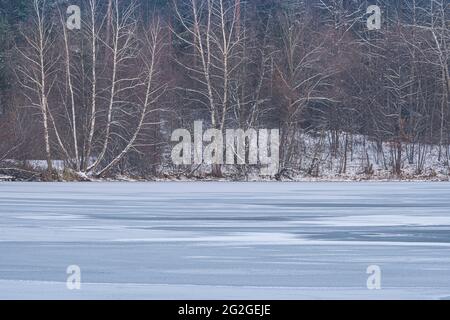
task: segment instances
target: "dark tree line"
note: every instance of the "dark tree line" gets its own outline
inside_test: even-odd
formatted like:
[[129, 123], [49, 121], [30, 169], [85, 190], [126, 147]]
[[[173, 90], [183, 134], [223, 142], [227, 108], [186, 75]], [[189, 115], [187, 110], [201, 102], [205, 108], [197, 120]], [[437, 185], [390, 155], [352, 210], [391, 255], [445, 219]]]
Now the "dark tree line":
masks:
[[[428, 155], [435, 152], [442, 165], [449, 167], [450, 73], [450, 3], [445, 0], [360, 1], [356, 0], [154, 0], [79, 0], [75, 1], [30, 0], [14, 1], [0, 0], [0, 160], [8, 167], [7, 159], [15, 159], [18, 166], [28, 159], [45, 159], [50, 173], [55, 160], [63, 161], [68, 171], [88, 176], [104, 176], [120, 173], [148, 177], [155, 176], [168, 169], [177, 174], [194, 174], [200, 168], [173, 168], [170, 162], [170, 133], [177, 128], [192, 129], [194, 121], [201, 120], [208, 126], [223, 130], [230, 128], [279, 128], [281, 132], [280, 172], [318, 175], [325, 160], [339, 164], [336, 173], [344, 174], [356, 151], [366, 154], [363, 172], [371, 175], [373, 158], [368, 155], [375, 145], [376, 160], [395, 175], [401, 175], [405, 163], [415, 166], [417, 174], [422, 173]], [[80, 31], [65, 28], [67, 6], [80, 5], [82, 22]], [[367, 30], [368, 7], [374, 4], [382, 9], [382, 25], [380, 30]], [[249, 168], [239, 167], [238, 177], [247, 174]], [[212, 175], [223, 175], [222, 168], [212, 168]]]

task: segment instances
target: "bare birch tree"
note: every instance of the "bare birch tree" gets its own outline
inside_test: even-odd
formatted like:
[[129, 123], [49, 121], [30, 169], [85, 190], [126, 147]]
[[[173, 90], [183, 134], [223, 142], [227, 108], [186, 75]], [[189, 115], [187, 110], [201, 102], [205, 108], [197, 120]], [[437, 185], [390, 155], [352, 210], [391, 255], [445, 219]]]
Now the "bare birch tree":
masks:
[[[192, 101], [205, 107], [208, 111], [212, 127], [220, 130], [224, 129], [230, 110], [230, 93], [232, 79], [242, 61], [240, 46], [242, 45], [243, 38], [240, 26], [240, 3], [233, 0], [189, 0], [184, 7], [180, 6], [179, 1], [174, 1], [174, 9], [184, 32], [175, 32], [176, 37], [193, 50], [194, 63], [190, 60], [186, 61], [178, 61], [184, 67], [195, 84], [185, 90], [193, 95]], [[218, 166], [213, 166], [214, 175], [221, 176], [221, 168]]]
[[93, 164], [87, 168], [87, 172], [95, 172], [103, 160], [108, 150], [110, 143], [112, 128], [114, 124], [114, 111], [118, 102], [117, 97], [120, 92], [131, 89], [136, 86], [134, 82], [139, 78], [135, 77], [130, 78], [120, 77], [120, 69], [136, 55], [136, 35], [137, 23], [135, 18], [136, 6], [135, 0], [125, 7], [120, 7], [118, 0], [113, 0], [113, 4], [112, 45], [106, 44], [110, 51], [112, 56], [111, 67], [111, 78], [106, 116], [105, 131], [101, 149]]
[[88, 118], [87, 131], [87, 140], [85, 143], [85, 151], [84, 158], [83, 171], [86, 171], [90, 161], [93, 144], [93, 140], [95, 132], [96, 125], [97, 111], [97, 65], [98, 53], [97, 49], [99, 36], [99, 28], [97, 28], [97, 20], [96, 22], [98, 6], [97, 0], [89, 0], [89, 9], [90, 23], [87, 24], [89, 29], [88, 37], [90, 38], [91, 48], [90, 57], [91, 55], [91, 67], [92, 71], [91, 78], [91, 83], [90, 110], [90, 114]]
[[52, 37], [52, 25], [46, 14], [46, 0], [33, 0], [33, 28], [29, 34], [24, 33], [23, 36], [28, 46], [27, 48], [19, 48], [18, 50], [24, 60], [23, 64], [18, 66], [17, 69], [21, 85], [25, 91], [24, 94], [32, 107], [36, 107], [39, 111], [41, 118], [45, 153], [46, 157], [48, 171], [51, 172], [53, 168], [50, 135], [50, 130], [51, 122], [49, 114], [49, 96], [54, 83], [52, 76], [56, 68], [57, 60], [50, 56], [53, 48], [54, 40]]
[[145, 93], [141, 103], [136, 111], [138, 121], [134, 130], [130, 138], [125, 139], [126, 143], [122, 150], [102, 169], [98, 171], [97, 175], [102, 176], [118, 164], [132, 149], [136, 147], [136, 143], [141, 133], [147, 126], [157, 124], [151, 122], [148, 118], [151, 113], [164, 110], [154, 107], [166, 90], [167, 85], [158, 79], [160, 72], [159, 62], [164, 45], [163, 41], [162, 28], [159, 18], [155, 18], [150, 28], [144, 30], [144, 47], [146, 52], [142, 52], [140, 60], [145, 67], [145, 71], [143, 75], [145, 83]]

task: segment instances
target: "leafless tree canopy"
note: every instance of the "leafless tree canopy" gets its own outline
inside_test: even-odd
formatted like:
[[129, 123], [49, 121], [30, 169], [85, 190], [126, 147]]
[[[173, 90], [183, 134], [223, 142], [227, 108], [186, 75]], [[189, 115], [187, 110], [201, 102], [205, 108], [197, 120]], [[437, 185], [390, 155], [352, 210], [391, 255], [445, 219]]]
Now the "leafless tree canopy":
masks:
[[[0, 163], [13, 159], [16, 164], [28, 160], [46, 160], [48, 173], [55, 173], [55, 159], [63, 162], [66, 169], [81, 175], [101, 177], [116, 174], [130, 174], [142, 177], [153, 177], [169, 169], [178, 174], [194, 174], [199, 168], [173, 168], [169, 160], [171, 131], [178, 128], [192, 129], [194, 122], [199, 120], [215, 129], [279, 128], [281, 132], [280, 175], [298, 173], [316, 176], [326, 163], [338, 163], [337, 173], [345, 174], [357, 148], [363, 155], [362, 173], [372, 174], [372, 162], [377, 161], [394, 175], [401, 175], [405, 163], [416, 166], [416, 174], [422, 174], [428, 153], [436, 152], [440, 165], [450, 167], [450, 2], [446, 0], [347, 1], [343, 0], [192, 0], [149, 1], [145, 0], [83, 0], [73, 1], [31, 0], [14, 4], [0, 0]], [[75, 4], [81, 7], [81, 29], [69, 30], [66, 26], [67, 6]], [[367, 30], [368, 8], [373, 3], [382, 9], [381, 30]], [[210, 170], [214, 176], [224, 175], [223, 168], [214, 166]], [[236, 174], [244, 177], [250, 169], [242, 165]], [[369, 157], [370, 151], [380, 156], [375, 160]]]

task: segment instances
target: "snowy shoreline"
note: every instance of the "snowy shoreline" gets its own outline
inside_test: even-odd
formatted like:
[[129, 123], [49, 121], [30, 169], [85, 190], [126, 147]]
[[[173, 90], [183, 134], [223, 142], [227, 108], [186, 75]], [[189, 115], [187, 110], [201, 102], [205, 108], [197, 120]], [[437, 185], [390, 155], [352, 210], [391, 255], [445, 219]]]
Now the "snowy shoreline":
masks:
[[380, 177], [370, 178], [361, 177], [347, 178], [342, 178], [338, 177], [334, 178], [298, 178], [290, 180], [262, 179], [235, 180], [229, 179], [200, 178], [196, 179], [188, 178], [178, 178], [167, 179], [163, 178], [143, 179], [139, 179], [128, 177], [109, 178], [99, 179], [91, 179], [88, 181], [66, 180], [49, 181], [33, 180], [15, 180], [14, 177], [6, 176], [0, 176], [0, 183], [12, 182], [19, 183], [103, 183], [160, 183], [196, 183], [200, 182], [209, 183], [271, 183], [279, 184], [304, 183], [408, 183], [412, 182], [423, 183], [446, 183], [450, 182], [450, 177], [418, 178], [384, 178]]

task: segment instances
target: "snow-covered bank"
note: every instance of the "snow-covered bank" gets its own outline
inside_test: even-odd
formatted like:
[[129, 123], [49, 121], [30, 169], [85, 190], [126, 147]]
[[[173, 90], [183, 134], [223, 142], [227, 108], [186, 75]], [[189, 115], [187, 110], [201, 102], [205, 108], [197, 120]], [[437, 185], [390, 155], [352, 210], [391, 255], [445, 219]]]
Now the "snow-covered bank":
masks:
[[[390, 142], [379, 143], [365, 136], [341, 133], [337, 139], [333, 142], [330, 131], [315, 135], [299, 133], [294, 137], [296, 144], [294, 155], [280, 164], [280, 172], [276, 177], [260, 177], [258, 167], [246, 166], [224, 166], [223, 171], [225, 176], [222, 180], [245, 181], [295, 181], [299, 182], [318, 181], [418, 181], [450, 181], [450, 152], [449, 147], [440, 147], [435, 145], [415, 143], [403, 143], [401, 149], [401, 156], [398, 161], [398, 145]], [[170, 165], [160, 170], [166, 179], [172, 179], [178, 175], [180, 180], [200, 180], [207, 179], [211, 168], [207, 166], [201, 166], [187, 172], [193, 172], [192, 176], [187, 176], [183, 174], [187, 170], [174, 170]], [[397, 161], [399, 162], [400, 173], [395, 172]]]
[[[345, 298], [378, 299], [411, 298], [440, 299], [450, 296], [450, 200], [448, 183], [361, 183], [90, 183], [38, 184], [0, 183], [0, 298], [55, 298], [68, 299], [91, 298], [139, 298], [184, 299], [195, 298], [274, 299]], [[82, 272], [82, 291], [65, 290], [66, 270], [69, 265], [78, 265]], [[371, 265], [379, 265], [382, 272], [381, 291], [367, 290], [367, 267]]]
[[[93, 175], [74, 171], [68, 167], [64, 161], [58, 160], [53, 161], [54, 175], [53, 180], [58, 181], [207, 181], [251, 181], [255, 182], [270, 181], [292, 181], [296, 182], [329, 181], [450, 181], [450, 150], [445, 147], [441, 148], [435, 145], [406, 143], [402, 145], [399, 163], [400, 173], [395, 173], [398, 154], [397, 145], [388, 142], [378, 143], [364, 136], [342, 133], [336, 141], [331, 141], [329, 131], [319, 135], [297, 133], [295, 155], [288, 161], [282, 161], [278, 174], [272, 177], [260, 176], [260, 170], [259, 166], [241, 165], [222, 165], [223, 178], [211, 177], [211, 166], [205, 165], [189, 167], [177, 167], [171, 163], [169, 154], [164, 155], [165, 163], [158, 166], [156, 172], [146, 175], [133, 171], [118, 173], [111, 172], [109, 177], [101, 179]], [[11, 160], [4, 160], [0, 165], [0, 181], [49, 181], [46, 176], [47, 162], [40, 160], [16, 161]]]

